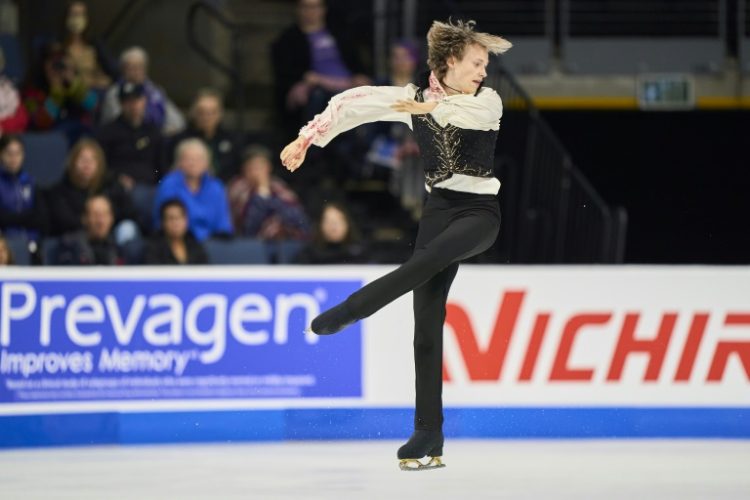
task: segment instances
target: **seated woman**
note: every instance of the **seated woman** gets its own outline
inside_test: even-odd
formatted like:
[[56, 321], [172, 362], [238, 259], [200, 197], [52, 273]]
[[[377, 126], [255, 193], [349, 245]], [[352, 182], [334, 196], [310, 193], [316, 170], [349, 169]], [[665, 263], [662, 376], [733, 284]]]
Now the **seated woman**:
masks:
[[310, 230], [308, 219], [295, 193], [280, 179], [272, 175], [271, 151], [261, 146], [251, 146], [245, 151], [242, 166], [242, 173], [230, 182], [227, 191], [234, 224], [237, 232], [245, 236], [267, 240], [278, 240], [282, 239], [303, 240], [308, 238]]
[[49, 216], [50, 234], [56, 236], [77, 231], [83, 228], [83, 217], [87, 199], [96, 194], [103, 194], [111, 201], [116, 225], [114, 231], [118, 245], [140, 237], [140, 231], [135, 222], [137, 215], [129, 196], [122, 186], [108, 173], [104, 153], [96, 141], [85, 137], [77, 142], [70, 151], [66, 163], [65, 175], [62, 180], [51, 188], [47, 196]]
[[178, 199], [172, 199], [164, 202], [160, 208], [161, 230], [150, 242], [146, 252], [145, 263], [160, 265], [197, 264], [208, 264], [208, 257], [205, 250], [188, 229], [187, 209], [183, 202]]
[[102, 93], [111, 84], [117, 72], [110, 58], [102, 45], [91, 40], [88, 29], [90, 25], [87, 6], [84, 1], [74, 1], [69, 3], [66, 11], [63, 43], [66, 53], [69, 57], [73, 66], [87, 87]]
[[39, 196], [32, 177], [23, 169], [24, 155], [24, 146], [19, 136], [11, 135], [5, 135], [0, 138], [0, 231], [6, 235], [18, 235], [25, 236], [29, 241], [38, 242], [46, 227], [46, 214], [43, 197]]
[[365, 249], [363, 244], [348, 212], [343, 205], [335, 202], [328, 202], [324, 207], [317, 225], [313, 242], [301, 251], [297, 259], [299, 263], [310, 264], [348, 264], [365, 262]]

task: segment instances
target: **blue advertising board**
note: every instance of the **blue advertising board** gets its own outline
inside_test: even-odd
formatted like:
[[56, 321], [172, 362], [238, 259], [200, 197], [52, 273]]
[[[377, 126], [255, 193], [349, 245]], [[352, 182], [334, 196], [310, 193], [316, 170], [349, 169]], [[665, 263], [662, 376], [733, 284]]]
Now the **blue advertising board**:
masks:
[[362, 396], [362, 347], [359, 323], [350, 326], [348, 334], [323, 339], [304, 331], [314, 316], [339, 302], [362, 285], [361, 279], [318, 280], [141, 280], [38, 280], [0, 281], [0, 403], [120, 400], [349, 397]]

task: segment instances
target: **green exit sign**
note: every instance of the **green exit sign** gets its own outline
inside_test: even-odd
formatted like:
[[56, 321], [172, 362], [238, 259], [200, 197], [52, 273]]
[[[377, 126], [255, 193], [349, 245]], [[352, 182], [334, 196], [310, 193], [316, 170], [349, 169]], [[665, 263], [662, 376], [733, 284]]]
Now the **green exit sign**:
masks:
[[638, 77], [637, 86], [637, 93], [639, 108], [647, 110], [682, 110], [693, 109], [695, 105], [694, 81], [690, 76], [678, 74], [645, 74]]

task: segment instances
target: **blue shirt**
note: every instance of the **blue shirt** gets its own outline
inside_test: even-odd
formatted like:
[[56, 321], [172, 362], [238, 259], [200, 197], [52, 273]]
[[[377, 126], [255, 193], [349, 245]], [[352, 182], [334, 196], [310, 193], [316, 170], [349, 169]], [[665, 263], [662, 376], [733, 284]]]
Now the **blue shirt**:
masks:
[[[20, 214], [34, 210], [36, 201], [36, 195], [33, 183], [33, 179], [26, 171], [22, 170], [16, 175], [10, 173], [0, 166], [0, 211], [12, 214]], [[7, 226], [0, 228], [5, 235], [25, 234], [28, 239], [35, 240], [39, 239], [39, 231], [19, 226]]]
[[233, 232], [228, 204], [224, 186], [221, 181], [207, 174], [203, 176], [199, 190], [195, 193], [189, 190], [184, 175], [181, 171], [174, 171], [164, 177], [158, 187], [154, 204], [154, 227], [158, 229], [160, 225], [160, 208], [164, 202], [175, 198], [181, 200], [187, 208], [189, 228], [197, 240], [202, 241], [217, 233], [231, 234]]

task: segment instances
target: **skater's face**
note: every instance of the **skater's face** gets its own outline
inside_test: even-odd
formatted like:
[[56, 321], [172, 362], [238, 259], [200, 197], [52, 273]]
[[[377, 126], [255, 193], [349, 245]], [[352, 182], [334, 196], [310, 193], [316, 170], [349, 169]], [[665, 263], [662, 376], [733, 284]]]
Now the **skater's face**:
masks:
[[11, 140], [0, 153], [0, 163], [3, 169], [11, 174], [15, 175], [20, 171], [24, 158], [24, 152], [23, 145], [18, 140]]
[[324, 241], [331, 243], [340, 243], [344, 241], [348, 235], [349, 229], [348, 223], [346, 217], [341, 211], [334, 207], [327, 207], [322, 215], [321, 222], [321, 231]]
[[462, 60], [457, 60], [452, 57], [447, 60], [448, 70], [445, 77], [445, 83], [450, 86], [466, 94], [474, 94], [479, 88], [482, 82], [487, 75], [487, 66], [489, 61], [487, 49], [479, 45], [473, 44], [466, 47]]
[[187, 217], [183, 207], [175, 204], [169, 206], [164, 209], [162, 224], [166, 236], [170, 239], [182, 239], [186, 233], [188, 225]]

